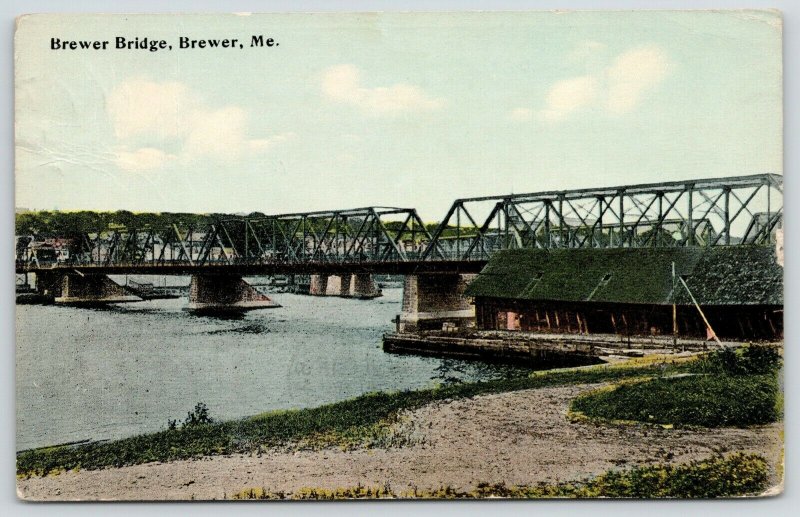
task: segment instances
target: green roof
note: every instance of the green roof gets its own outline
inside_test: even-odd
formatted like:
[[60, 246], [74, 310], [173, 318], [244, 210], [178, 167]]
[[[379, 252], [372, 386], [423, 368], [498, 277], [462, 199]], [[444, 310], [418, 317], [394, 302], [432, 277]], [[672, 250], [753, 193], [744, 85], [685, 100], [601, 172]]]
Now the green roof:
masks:
[[[529, 300], [650, 304], [672, 304], [672, 285], [671, 266], [675, 262], [676, 274], [684, 277], [698, 302], [704, 305], [783, 305], [783, 268], [776, 263], [774, 248], [758, 246], [723, 246], [710, 248], [699, 248], [541, 249], [507, 250], [496, 253], [466, 291], [467, 296]], [[680, 304], [692, 303], [685, 290], [679, 285], [676, 302]]]

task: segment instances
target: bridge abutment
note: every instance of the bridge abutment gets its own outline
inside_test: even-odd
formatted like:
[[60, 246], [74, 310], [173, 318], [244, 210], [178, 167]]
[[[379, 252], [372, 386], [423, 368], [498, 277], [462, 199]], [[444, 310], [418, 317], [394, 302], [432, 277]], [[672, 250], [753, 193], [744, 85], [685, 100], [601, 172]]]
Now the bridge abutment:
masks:
[[244, 310], [279, 307], [279, 305], [266, 295], [260, 292], [248, 283], [239, 275], [192, 275], [189, 292], [189, 300], [188, 309], [193, 310]]
[[69, 272], [38, 272], [36, 279], [37, 291], [42, 295], [52, 299], [56, 304], [81, 304], [114, 303], [141, 301], [141, 298], [125, 287], [118, 284], [106, 275], [73, 273]]
[[464, 294], [465, 289], [477, 274], [417, 274], [405, 276], [403, 292], [402, 311], [399, 316], [398, 327], [398, 332], [413, 332], [421, 330], [441, 330], [444, 324], [448, 323], [460, 328], [470, 328], [475, 326], [475, 308]]

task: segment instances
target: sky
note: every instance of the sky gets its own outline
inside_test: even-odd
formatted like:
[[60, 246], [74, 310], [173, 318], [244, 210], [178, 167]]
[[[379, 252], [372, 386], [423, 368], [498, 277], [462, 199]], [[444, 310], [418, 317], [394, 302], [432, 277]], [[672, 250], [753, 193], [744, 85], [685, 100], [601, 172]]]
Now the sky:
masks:
[[[376, 206], [414, 207], [426, 221], [441, 220], [455, 198], [763, 173], [782, 173], [782, 70], [780, 14], [767, 11], [574, 12], [209, 15], [35, 15], [18, 20], [15, 47], [16, 149], [16, 207], [30, 209], [280, 213]], [[245, 48], [178, 49], [180, 35], [193, 39], [238, 38]], [[173, 50], [114, 50], [115, 37], [165, 39]], [[110, 40], [108, 50], [51, 50], [51, 40]], [[252, 34], [275, 39], [279, 46], [250, 48]]]

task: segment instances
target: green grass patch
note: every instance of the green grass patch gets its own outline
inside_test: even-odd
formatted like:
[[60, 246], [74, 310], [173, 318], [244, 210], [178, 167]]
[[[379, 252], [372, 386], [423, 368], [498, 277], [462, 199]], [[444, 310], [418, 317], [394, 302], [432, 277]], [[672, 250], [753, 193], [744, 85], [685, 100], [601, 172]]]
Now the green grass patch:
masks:
[[292, 493], [268, 491], [264, 488], [250, 488], [233, 495], [232, 499], [249, 500], [322, 500], [412, 498], [439, 499], [473, 499], [493, 497], [514, 498], [712, 498], [754, 495], [761, 493], [767, 488], [768, 476], [767, 462], [761, 456], [736, 453], [727, 457], [717, 456], [705, 460], [676, 465], [672, 464], [638, 467], [625, 471], [609, 471], [596, 477], [576, 482], [527, 486], [507, 486], [503, 484], [479, 484], [475, 490], [467, 492], [445, 486], [435, 490], [411, 490], [396, 492], [389, 486], [369, 487], [359, 486], [334, 489], [304, 488]]
[[562, 385], [595, 383], [688, 371], [689, 362], [670, 362], [606, 366], [537, 372], [529, 376], [455, 385], [413, 391], [369, 393], [349, 400], [314, 408], [266, 413], [245, 419], [186, 426], [114, 441], [24, 451], [17, 454], [17, 472], [19, 476], [42, 475], [55, 471], [115, 467], [158, 461], [163, 462], [211, 455], [258, 452], [266, 448], [305, 441], [317, 445], [335, 445], [346, 446], [378, 439], [401, 410], [414, 409], [438, 400], [462, 398], [486, 394]]
[[571, 403], [571, 410], [592, 418], [646, 422], [657, 424], [688, 425], [708, 427], [736, 426], [741, 427], [771, 423], [780, 419], [780, 391], [776, 375], [772, 373], [759, 375], [702, 374], [676, 378], [659, 378], [633, 383], [624, 383], [611, 390], [600, 390], [580, 396]]

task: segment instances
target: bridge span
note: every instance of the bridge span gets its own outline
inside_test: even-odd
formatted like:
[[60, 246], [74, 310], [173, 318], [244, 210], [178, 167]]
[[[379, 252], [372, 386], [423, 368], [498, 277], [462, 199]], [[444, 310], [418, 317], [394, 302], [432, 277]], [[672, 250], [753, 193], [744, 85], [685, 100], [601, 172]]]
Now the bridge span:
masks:
[[[426, 224], [414, 208], [376, 207], [244, 217], [209, 218], [205, 224], [162, 227], [77, 229], [69, 235], [58, 236], [69, 242], [68, 260], [46, 259], [45, 248], [36, 246], [36, 236], [31, 237], [29, 246], [17, 246], [16, 273], [35, 273], [43, 288], [61, 300], [112, 301], [125, 295], [98, 278], [122, 274], [191, 275], [194, 279], [190, 305], [235, 305], [239, 296], [249, 308], [259, 306], [257, 296], [240, 282], [243, 276], [286, 274], [311, 274], [313, 286], [335, 277], [339, 285], [350, 285], [350, 294], [355, 296], [374, 288], [368, 279], [371, 274], [401, 274], [407, 277], [404, 305], [419, 312], [454, 311], [464, 315], [471, 310], [460, 295], [469, 276], [479, 272], [495, 252], [512, 249], [709, 247], [713, 246], [774, 245], [776, 230], [783, 222], [783, 178], [779, 174], [756, 175], [457, 199], [438, 225]], [[241, 286], [233, 291], [220, 287], [228, 282]]]

